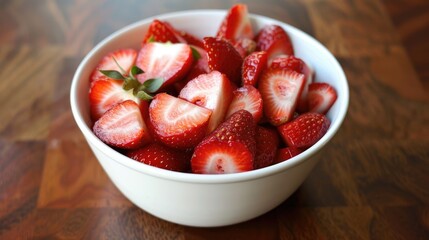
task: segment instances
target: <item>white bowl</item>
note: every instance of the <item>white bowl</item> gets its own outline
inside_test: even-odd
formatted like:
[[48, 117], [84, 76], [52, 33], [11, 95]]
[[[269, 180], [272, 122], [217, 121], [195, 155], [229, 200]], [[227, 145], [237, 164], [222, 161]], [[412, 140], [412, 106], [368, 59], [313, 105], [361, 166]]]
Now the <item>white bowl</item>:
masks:
[[338, 99], [327, 115], [331, 121], [331, 125], [327, 133], [313, 146], [301, 154], [287, 161], [261, 169], [248, 172], [222, 175], [202, 175], [174, 172], [149, 166], [133, 160], [112, 149], [97, 138], [91, 130], [88, 99], [89, 82], [88, 77], [100, 59], [107, 53], [120, 48], [132, 47], [138, 49], [145, 33], [152, 20], [156, 18], [170, 22], [175, 28], [187, 31], [199, 37], [214, 36], [227, 11], [217, 10], [198, 10], [173, 13], [152, 17], [132, 24], [114, 33], [95, 46], [81, 62], [73, 78], [71, 89], [71, 109], [76, 122], [96, 157], [112, 181], [123, 194], [136, 205], [145, 211], [162, 219], [183, 225], [211, 227], [229, 225], [245, 221], [266, 213], [286, 200], [303, 182], [323, 154], [323, 149], [340, 127], [347, 112], [349, 97], [348, 84], [342, 68], [332, 54], [316, 40], [303, 32], [287, 24], [263, 16], [251, 15], [251, 19], [255, 32], [267, 24], [276, 24], [282, 26], [289, 34], [293, 43], [296, 55], [306, 61], [315, 69], [316, 81], [329, 83], [337, 90]]

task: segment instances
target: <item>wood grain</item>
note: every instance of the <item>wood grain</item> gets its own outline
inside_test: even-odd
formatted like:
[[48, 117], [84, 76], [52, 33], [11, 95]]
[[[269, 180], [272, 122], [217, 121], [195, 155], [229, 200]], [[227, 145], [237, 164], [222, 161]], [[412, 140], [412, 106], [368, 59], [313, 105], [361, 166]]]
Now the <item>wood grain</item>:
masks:
[[318, 39], [337, 57], [347, 76], [350, 88], [350, 107], [343, 126], [327, 148], [321, 161], [299, 189], [288, 199], [272, 211], [246, 222], [221, 228], [196, 228], [178, 225], [157, 218], [137, 208], [116, 189], [94, 157], [75, 123], [70, 111], [69, 98], [71, 79], [80, 61], [94, 45], [113, 32], [130, 23], [158, 14], [193, 9], [228, 9], [235, 1], [178, 1], [50, 0], [34, 1], [10, 0], [0, 1], [0, 239], [260, 239], [429, 239], [429, 85], [429, 3], [424, 0], [405, 1], [365, 0], [336, 1], [332, 0], [244, 0], [252, 13], [268, 16], [292, 24]]

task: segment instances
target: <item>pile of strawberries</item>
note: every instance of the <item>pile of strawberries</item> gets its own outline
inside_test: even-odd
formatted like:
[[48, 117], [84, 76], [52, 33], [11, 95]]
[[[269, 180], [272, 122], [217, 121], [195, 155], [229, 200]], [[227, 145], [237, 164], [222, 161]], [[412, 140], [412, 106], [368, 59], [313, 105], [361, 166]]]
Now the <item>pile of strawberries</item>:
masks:
[[120, 49], [109, 54], [101, 60], [90, 77], [89, 101], [94, 134], [102, 141], [129, 157], [146, 164], [175, 171], [199, 173], [230, 173], [247, 171], [265, 167], [289, 159], [315, 144], [327, 131], [331, 123], [325, 115], [337, 98], [336, 91], [327, 83], [313, 82], [313, 70], [301, 59], [294, 56], [294, 50], [290, 38], [282, 27], [275, 25], [264, 26], [255, 36], [250, 22], [246, 5], [236, 4], [229, 10], [215, 36], [200, 39], [187, 32], [176, 29], [166, 21], [154, 20], [143, 37], [141, 49]]

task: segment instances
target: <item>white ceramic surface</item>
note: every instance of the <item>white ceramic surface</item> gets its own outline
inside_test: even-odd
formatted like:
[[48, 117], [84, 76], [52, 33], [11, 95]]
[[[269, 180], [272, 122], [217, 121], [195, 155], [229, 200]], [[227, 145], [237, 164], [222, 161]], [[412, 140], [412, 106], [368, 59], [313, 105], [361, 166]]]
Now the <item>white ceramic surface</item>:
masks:
[[89, 86], [88, 77], [100, 59], [109, 52], [120, 48], [131, 47], [138, 49], [142, 39], [151, 21], [155, 18], [168, 21], [177, 29], [184, 30], [201, 37], [214, 35], [226, 13], [221, 10], [197, 10], [160, 15], [137, 22], [114, 33], [101, 42], [83, 59], [74, 76], [71, 88], [71, 109], [76, 122], [96, 157], [112, 181], [127, 198], [145, 211], [158, 217], [178, 224], [209, 227], [229, 225], [252, 219], [276, 207], [289, 197], [302, 183], [323, 155], [323, 148], [335, 134], [342, 123], [347, 111], [349, 98], [348, 86], [345, 75], [340, 65], [330, 52], [312, 37], [289, 25], [263, 16], [250, 15], [255, 31], [268, 24], [276, 24], [282, 26], [290, 35], [297, 56], [303, 59], [313, 67], [316, 73], [316, 81], [330, 83], [338, 91], [338, 99], [327, 115], [332, 123], [326, 135], [313, 146], [301, 154], [287, 161], [265, 168], [243, 173], [220, 175], [202, 175], [174, 172], [149, 166], [130, 159], [114, 150], [99, 140], [91, 131], [88, 102], [88, 92]]

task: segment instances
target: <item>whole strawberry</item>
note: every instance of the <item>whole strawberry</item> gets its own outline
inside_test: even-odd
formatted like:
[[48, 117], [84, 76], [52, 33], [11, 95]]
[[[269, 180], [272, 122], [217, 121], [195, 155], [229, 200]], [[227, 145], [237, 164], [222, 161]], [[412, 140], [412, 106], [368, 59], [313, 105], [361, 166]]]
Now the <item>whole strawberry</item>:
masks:
[[254, 158], [256, 151], [256, 143], [255, 139], [256, 129], [256, 125], [254, 122], [253, 117], [247, 110], [240, 110], [234, 114], [223, 123], [213, 132], [209, 135], [196, 147], [191, 160], [191, 164], [192, 172], [203, 174], [219, 174], [241, 172], [252, 170], [254, 167]]

